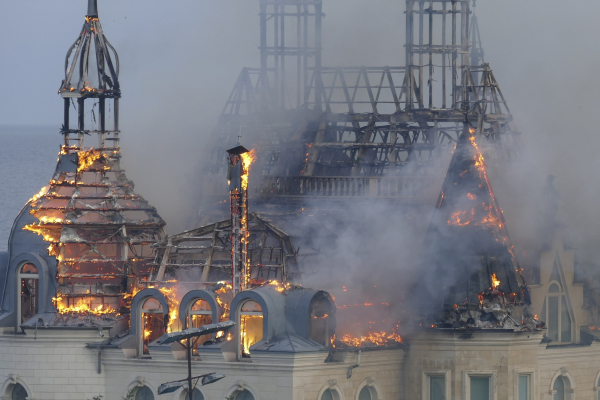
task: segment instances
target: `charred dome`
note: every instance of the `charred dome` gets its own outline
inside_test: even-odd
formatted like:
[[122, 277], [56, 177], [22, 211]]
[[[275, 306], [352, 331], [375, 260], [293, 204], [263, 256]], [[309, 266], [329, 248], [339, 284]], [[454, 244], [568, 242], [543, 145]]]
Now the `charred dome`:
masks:
[[[4, 307], [10, 306], [14, 312], [2, 315], [2, 324], [12, 326], [16, 329], [30, 318], [39, 314], [59, 312], [52, 320], [58, 325], [76, 325], [103, 324], [96, 317], [117, 319], [127, 311], [132, 296], [142, 282], [148, 279], [155, 251], [152, 245], [162, 239], [164, 222], [154, 207], [134, 191], [134, 183], [128, 179], [120, 165], [119, 99], [121, 95], [118, 78], [119, 68], [118, 56], [104, 35], [97, 11], [96, 2], [91, 0], [81, 32], [66, 55], [65, 74], [59, 93], [64, 100], [64, 121], [60, 131], [64, 139], [59, 151], [56, 169], [47, 186], [27, 202], [14, 223], [9, 240], [9, 278], [19, 282], [18, 289], [8, 284], [3, 303]], [[20, 301], [15, 291], [21, 289]], [[86, 115], [95, 116], [90, 123]]]

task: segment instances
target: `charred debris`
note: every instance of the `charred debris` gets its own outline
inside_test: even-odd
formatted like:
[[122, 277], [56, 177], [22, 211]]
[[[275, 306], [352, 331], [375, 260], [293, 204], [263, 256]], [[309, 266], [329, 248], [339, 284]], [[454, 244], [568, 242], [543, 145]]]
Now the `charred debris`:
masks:
[[422, 326], [438, 328], [464, 328], [526, 330], [542, 329], [544, 325], [531, 310], [529, 291], [524, 280], [509, 237], [502, 211], [488, 179], [484, 157], [475, 140], [476, 129], [466, 124], [457, 144], [426, 236], [421, 266], [425, 272], [413, 291], [416, 300], [421, 302]]

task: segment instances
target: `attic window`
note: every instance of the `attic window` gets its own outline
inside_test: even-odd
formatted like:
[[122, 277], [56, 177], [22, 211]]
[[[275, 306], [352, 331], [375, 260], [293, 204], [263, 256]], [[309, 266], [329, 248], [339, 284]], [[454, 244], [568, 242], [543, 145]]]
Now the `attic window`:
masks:
[[310, 336], [312, 340], [325, 346], [329, 346], [331, 333], [332, 329], [330, 329], [330, 320], [332, 313], [332, 307], [330, 302], [324, 299], [319, 299], [312, 302], [309, 316]]
[[[207, 301], [202, 299], [197, 299], [191, 306], [188, 313], [188, 327], [198, 328], [204, 325], [212, 324], [212, 311], [210, 306]], [[211, 335], [204, 335], [199, 337], [196, 341], [196, 345], [193, 350], [195, 355], [199, 354], [198, 353], [198, 346], [202, 345], [206, 341], [211, 339]]]
[[150, 297], [144, 301], [140, 311], [141, 319], [141, 326], [143, 326], [143, 330], [141, 330], [142, 339], [141, 341], [143, 354], [149, 354], [148, 344], [161, 337], [164, 332], [164, 322], [162, 305], [157, 299]]
[[572, 342], [572, 326], [571, 317], [567, 302], [566, 295], [558, 281], [552, 281], [549, 286], [548, 292], [542, 312], [542, 316], [545, 317], [548, 327], [547, 336], [552, 342], [563, 343], [568, 343]]
[[239, 315], [240, 343], [240, 356], [250, 358], [250, 347], [256, 343], [263, 339], [263, 311], [260, 305], [256, 301], [248, 300], [242, 304]]
[[38, 313], [39, 281], [38, 269], [32, 263], [25, 263], [19, 271], [18, 279], [20, 290], [20, 298], [19, 303], [21, 319], [20, 323], [22, 323], [31, 318]]

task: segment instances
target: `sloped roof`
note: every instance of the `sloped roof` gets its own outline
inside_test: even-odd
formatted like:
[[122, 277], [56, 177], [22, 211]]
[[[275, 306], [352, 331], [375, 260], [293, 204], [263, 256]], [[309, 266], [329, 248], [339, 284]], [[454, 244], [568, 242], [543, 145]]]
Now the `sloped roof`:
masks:
[[478, 294], [492, 287], [492, 275], [500, 282], [497, 290], [522, 296], [525, 287], [508, 233], [502, 212], [488, 179], [484, 159], [476, 143], [474, 134], [466, 127], [457, 144], [425, 239], [423, 263], [424, 268], [430, 272], [419, 285], [432, 300], [444, 295], [446, 303], [478, 302]]

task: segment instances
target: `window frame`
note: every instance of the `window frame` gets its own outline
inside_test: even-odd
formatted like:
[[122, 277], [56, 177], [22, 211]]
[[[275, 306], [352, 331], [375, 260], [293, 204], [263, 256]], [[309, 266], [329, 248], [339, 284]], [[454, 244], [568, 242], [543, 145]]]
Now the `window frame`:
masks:
[[535, 380], [536, 376], [534, 369], [515, 369], [513, 373], [514, 393], [514, 399], [519, 400], [519, 377], [522, 375], [528, 375], [528, 400], [532, 400], [537, 399], [537, 385]]
[[[209, 315], [211, 320], [211, 324], [214, 323], [213, 318], [213, 311], [211, 305], [206, 299], [200, 298], [195, 298], [190, 301], [187, 306], [187, 328], [192, 327], [193, 317], [195, 315]], [[204, 301], [208, 305], [209, 309], [207, 310], [192, 310], [193, 306], [199, 301]]]
[[323, 385], [317, 394], [316, 400], [321, 400], [323, 395], [325, 391], [329, 389], [333, 394], [331, 395], [335, 398], [332, 400], [345, 400], [345, 396], [343, 391], [338, 384], [336, 379], [331, 379]]
[[[160, 314], [164, 315], [163, 305], [159, 299], [153, 296], [149, 296], [141, 300], [139, 306], [139, 310], [137, 318], [138, 322], [139, 331], [137, 332], [139, 345], [138, 351], [139, 357], [149, 357], [149, 352], [148, 354], [144, 353], [144, 330], [145, 326], [144, 321], [144, 314]], [[148, 309], [144, 308], [144, 304], [151, 299], [155, 300], [161, 306], [161, 310]], [[164, 330], [166, 327], [163, 327]]]
[[[41, 288], [40, 275], [40, 268], [33, 262], [29, 261], [25, 261], [20, 263], [17, 269], [17, 283], [16, 287], [17, 297], [16, 306], [17, 313], [16, 315], [18, 323], [17, 326], [19, 326], [26, 321], [22, 321], [22, 306], [21, 304], [22, 300], [21, 295], [22, 279], [37, 279], [38, 290], [37, 297], [35, 300], [36, 304], [35, 304], [37, 312], [35, 313], [39, 313], [40, 307]], [[21, 272], [25, 265], [30, 264], [34, 266], [38, 272], [37, 274], [27, 273], [23, 273]]]
[[[544, 299], [545, 305], [545, 322], [549, 321], [550, 309], [549, 302], [549, 298], [557, 298], [558, 308], [557, 320], [558, 322], [558, 340], [550, 342], [549, 344], [570, 344], [575, 343], [575, 323], [572, 310], [569, 306], [570, 302], [567, 293], [564, 289], [562, 283], [555, 280], [553, 280], [548, 283], [548, 291], [553, 284], [555, 284], [559, 287], [559, 292], [551, 292], [547, 291]], [[562, 341], [562, 310], [563, 298], [567, 307], [567, 311], [571, 324], [571, 342]], [[548, 333], [546, 337], [549, 337]]]
[[556, 372], [552, 378], [550, 384], [549, 393], [553, 399], [556, 392], [554, 389], [554, 385], [557, 379], [561, 378], [565, 384], [565, 400], [575, 400], [576, 383], [573, 377], [569, 372], [568, 367], [563, 367]]
[[497, 370], [462, 370], [462, 390], [463, 400], [470, 400], [470, 381], [471, 377], [489, 377], [490, 379], [489, 383], [490, 387], [489, 394], [490, 392], [490, 398], [487, 400], [497, 400]]
[[450, 382], [451, 374], [451, 370], [422, 370], [422, 400], [430, 400], [430, 393], [431, 377], [444, 377], [444, 390], [445, 400], [451, 400], [451, 380]]
[[371, 394], [372, 400], [381, 400], [383, 396], [382, 393], [381, 388], [377, 382], [369, 376], [361, 382], [358, 386], [355, 393], [354, 400], [359, 400], [360, 393], [366, 386]]
[[[251, 355], [249, 351], [248, 357], [243, 357], [243, 349], [242, 338], [241, 325], [242, 316], [261, 316], [264, 325], [264, 312], [263, 307], [260, 302], [253, 298], [247, 298], [239, 302], [238, 307], [238, 312], [236, 313], [237, 333], [237, 359], [240, 361], [246, 361], [251, 362]], [[261, 312], [255, 311], [242, 311], [242, 309], [247, 302], [253, 302], [257, 304], [261, 308]], [[262, 331], [262, 341], [265, 336], [265, 330], [263, 324]]]

